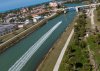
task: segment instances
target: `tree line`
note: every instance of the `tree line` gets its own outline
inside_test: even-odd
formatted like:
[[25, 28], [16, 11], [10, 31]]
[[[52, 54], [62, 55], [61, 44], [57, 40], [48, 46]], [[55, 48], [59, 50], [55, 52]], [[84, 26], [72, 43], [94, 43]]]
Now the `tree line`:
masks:
[[96, 8], [97, 16], [97, 20], [100, 21], [100, 6], [97, 6]]
[[64, 58], [62, 62], [62, 65], [60, 66], [62, 66], [59, 71], [92, 71], [92, 65], [90, 64], [89, 53], [87, 49], [87, 44], [85, 39], [86, 31], [86, 25], [87, 23], [86, 18], [87, 18], [86, 14], [83, 14], [83, 13], [79, 15], [77, 21], [76, 19], [77, 24], [75, 24], [74, 29], [74, 34], [72, 39], [68, 47], [68, 49], [65, 54]]

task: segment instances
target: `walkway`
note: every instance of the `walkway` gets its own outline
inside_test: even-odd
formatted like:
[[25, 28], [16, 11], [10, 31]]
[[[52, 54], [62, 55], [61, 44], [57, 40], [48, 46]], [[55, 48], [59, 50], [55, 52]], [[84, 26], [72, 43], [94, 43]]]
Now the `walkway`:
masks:
[[92, 8], [91, 10], [91, 14], [90, 18], [91, 16], [91, 21], [92, 29], [96, 28], [95, 27], [94, 16], [94, 12], [95, 8]]
[[53, 70], [54, 71], [58, 71], [62, 60], [66, 50], [71, 39], [74, 32], [74, 29], [72, 29], [71, 33], [68, 38], [68, 39], [65, 44], [61, 52], [57, 61]]
[[[88, 44], [89, 57], [90, 61], [90, 62], [93, 66], [93, 71], [100, 71], [98, 69], [98, 65], [96, 63], [94, 59], [93, 53], [90, 48]], [[89, 13], [89, 16], [91, 20], [91, 28], [94, 29], [95, 29], [95, 28], [94, 15], [94, 10], [97, 8], [92, 8]]]

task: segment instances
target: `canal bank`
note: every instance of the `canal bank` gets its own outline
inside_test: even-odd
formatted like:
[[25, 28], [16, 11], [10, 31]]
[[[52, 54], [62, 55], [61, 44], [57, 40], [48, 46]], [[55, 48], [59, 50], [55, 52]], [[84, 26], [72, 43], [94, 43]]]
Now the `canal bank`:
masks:
[[30, 35], [26, 37], [26, 38], [22, 40], [18, 43], [10, 48], [6, 51], [4, 53], [0, 54], [0, 70], [3, 71], [8, 71], [10, 67], [11, 68], [15, 63], [15, 62], [21, 58], [23, 54], [25, 54], [26, 51], [38, 41], [41, 37], [53, 27], [60, 21], [62, 21], [61, 25], [58, 27], [57, 28], [50, 36], [42, 45], [35, 53], [36, 54], [33, 54], [31, 58], [21, 70], [22, 71], [32, 71], [36, 69], [38, 65], [44, 57], [54, 43], [61, 35], [65, 30], [68, 26], [73, 20], [76, 15], [75, 11], [70, 11], [72, 12], [68, 12], [67, 14], [62, 14], [53, 19], [48, 21], [47, 24], [46, 24], [42, 27], [34, 32]]
[[[39, 49], [38, 52], [35, 53], [37, 54], [35, 58], [40, 56], [41, 57], [40, 55], [42, 55], [41, 59], [40, 60], [38, 64], [40, 63], [44, 57], [44, 56], [46, 54], [54, 43], [61, 35], [65, 30], [66, 26], [67, 28], [68, 26], [72, 21], [76, 14], [75, 12], [70, 12], [67, 14], [62, 14], [56, 18], [48, 22], [48, 23], [53, 25], [57, 23], [58, 20], [58, 22], [62, 20], [62, 24], [57, 28], [58, 29], [53, 32], [53, 33], [41, 47], [43, 49]], [[37, 61], [36, 60], [36, 59], [33, 58], [33, 60]], [[35, 71], [34, 68], [34, 66], [33, 67], [33, 71]], [[34, 65], [34, 63], [32, 64]], [[37, 68], [38, 65], [36, 67]], [[25, 68], [24, 70], [26, 70]], [[71, 15], [73, 16], [70, 16]], [[69, 21], [69, 19], [70, 19], [70, 20]], [[55, 22], [55, 23], [54, 24], [54, 22]], [[27, 63], [27, 65], [28, 65], [28, 64]], [[27, 67], [27, 66], [26, 65], [26, 67]], [[43, 55], [42, 54], [44, 54]]]
[[17, 43], [22, 39], [24, 38], [33, 32], [41, 27], [46, 24], [46, 22], [54, 18], [60, 14], [57, 13], [55, 13], [53, 14], [47, 18], [42, 20], [29, 28], [15, 36], [1, 44], [0, 45], [0, 53], [5, 51], [5, 50], [11, 46], [12, 46]]
[[37, 51], [31, 58], [23, 68], [21, 71], [31, 71], [35, 70], [39, 63], [40, 63], [44, 56], [48, 51], [56, 40], [58, 39], [65, 29], [72, 21], [76, 14], [75, 12], [69, 12], [69, 14], [68, 12], [66, 16], [66, 14], [62, 14], [51, 20], [46, 23], [48, 24], [46, 24], [42, 27], [36, 31], [34, 32], [30, 35], [15, 45], [10, 48], [6, 51], [4, 53], [0, 54], [0, 65], [1, 63], [0, 68], [0, 70], [3, 71], [8, 71], [8, 70], [21, 56], [34, 44], [35, 44], [36, 41], [38, 41], [38, 39], [42, 36], [51, 28], [60, 21], [62, 21], [62, 23], [52, 34]]
[[57, 60], [62, 49], [65, 43], [68, 38], [68, 37], [70, 34], [74, 26], [76, 19], [77, 18], [74, 18], [73, 22], [68, 26], [62, 34], [53, 45], [49, 51], [46, 55], [43, 60], [38, 67], [36, 71], [45, 71], [50, 70], [48, 71], [53, 71], [53, 69]]

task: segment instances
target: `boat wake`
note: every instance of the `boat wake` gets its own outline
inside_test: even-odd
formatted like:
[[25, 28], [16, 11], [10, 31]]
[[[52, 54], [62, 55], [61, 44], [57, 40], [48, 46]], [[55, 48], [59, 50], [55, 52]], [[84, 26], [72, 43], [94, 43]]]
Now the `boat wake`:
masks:
[[60, 25], [62, 22], [63, 21], [60, 21], [55, 25], [47, 32], [32, 46], [21, 56], [23, 57], [19, 57], [21, 58], [17, 60], [14, 64], [14, 65], [11, 66], [8, 71], [20, 71], [25, 65], [33, 55], [40, 47], [50, 36]]

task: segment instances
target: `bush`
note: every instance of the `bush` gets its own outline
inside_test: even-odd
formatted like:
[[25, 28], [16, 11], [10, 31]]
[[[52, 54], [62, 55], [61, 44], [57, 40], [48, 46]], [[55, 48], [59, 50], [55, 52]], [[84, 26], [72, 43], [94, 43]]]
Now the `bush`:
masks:
[[80, 46], [81, 48], [85, 48], [87, 46], [86, 42], [82, 40], [81, 42], [80, 40]]

